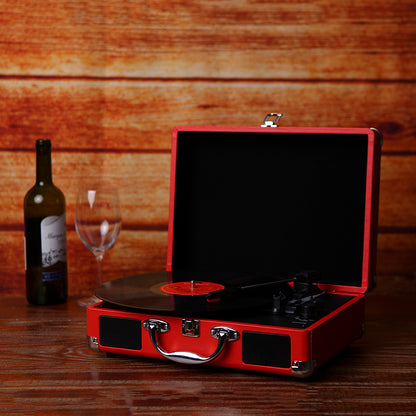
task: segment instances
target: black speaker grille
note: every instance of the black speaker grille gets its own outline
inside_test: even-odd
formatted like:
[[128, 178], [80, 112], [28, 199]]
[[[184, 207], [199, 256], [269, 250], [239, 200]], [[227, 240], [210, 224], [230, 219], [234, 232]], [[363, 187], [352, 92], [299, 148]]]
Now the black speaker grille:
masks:
[[291, 340], [289, 335], [279, 335], [273, 334], [244, 331], [242, 340], [243, 344], [243, 362], [249, 364], [282, 368], [289, 368], [291, 365]]
[[117, 317], [100, 316], [99, 321], [99, 341], [102, 346], [135, 350], [139, 350], [142, 348], [141, 341], [141, 321], [136, 319], [121, 318]]

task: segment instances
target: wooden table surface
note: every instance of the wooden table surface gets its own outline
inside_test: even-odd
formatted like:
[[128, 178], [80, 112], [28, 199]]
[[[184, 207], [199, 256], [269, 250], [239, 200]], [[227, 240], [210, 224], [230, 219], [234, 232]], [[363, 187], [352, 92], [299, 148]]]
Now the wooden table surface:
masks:
[[0, 304], [0, 414], [10, 415], [194, 415], [416, 415], [416, 287], [414, 278], [386, 276], [379, 279], [378, 286], [367, 297], [366, 334], [307, 380], [299, 380], [281, 376], [204, 366], [187, 366], [165, 361], [119, 356], [110, 358], [89, 349], [86, 342], [86, 312], [78, 306], [73, 297], [65, 305], [44, 307], [29, 306], [24, 298], [4, 297]]

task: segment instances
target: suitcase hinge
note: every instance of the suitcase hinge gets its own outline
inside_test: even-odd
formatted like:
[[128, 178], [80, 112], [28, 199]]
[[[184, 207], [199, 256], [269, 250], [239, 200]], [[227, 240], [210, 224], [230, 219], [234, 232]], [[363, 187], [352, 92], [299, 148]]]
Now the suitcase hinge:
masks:
[[[261, 127], [270, 127], [274, 128], [279, 126], [278, 125], [277, 123], [279, 122], [283, 115], [282, 113], [270, 113], [266, 115], [266, 116]], [[274, 120], [268, 120], [272, 117], [274, 117]]]

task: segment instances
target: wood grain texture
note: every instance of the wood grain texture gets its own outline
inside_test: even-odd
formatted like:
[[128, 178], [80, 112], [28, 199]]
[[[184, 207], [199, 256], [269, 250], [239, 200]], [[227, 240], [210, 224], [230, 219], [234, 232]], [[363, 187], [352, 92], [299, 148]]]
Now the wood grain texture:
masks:
[[370, 416], [384, 414], [404, 416], [414, 414], [416, 379], [416, 347], [415, 338], [416, 324], [413, 318], [415, 287], [414, 279], [387, 275], [367, 297], [366, 308], [366, 332], [361, 338], [307, 380], [294, 380], [288, 377], [217, 368], [213, 366], [187, 366], [165, 361], [125, 356], [107, 357], [89, 350], [86, 344], [86, 323], [85, 310], [78, 307], [73, 297], [66, 305], [46, 307], [28, 306], [24, 298], [5, 298], [0, 304], [0, 375], [0, 405], [3, 413], [10, 415], [137, 415], [152, 416], [156, 414], [213, 416], [218, 415], [340, 415], [353, 414]]
[[[124, 153], [120, 154], [109, 152], [98, 153], [92, 152], [57, 152], [52, 155], [53, 165], [53, 181], [65, 194], [67, 209], [67, 223], [73, 227], [77, 192], [80, 185], [102, 180], [109, 182], [118, 188], [124, 225], [128, 228], [140, 226], [154, 228], [166, 228], [168, 220], [169, 188], [170, 174], [170, 154]], [[0, 164], [4, 162], [0, 168], [0, 179], [8, 181], [7, 191], [9, 203], [0, 207], [0, 224], [17, 227], [23, 223], [23, 200], [26, 193], [35, 183], [36, 173], [36, 156], [34, 152], [0, 152]], [[20, 165], [15, 166], [17, 159]]]
[[[167, 231], [146, 231], [122, 229], [119, 237], [113, 248], [106, 252], [103, 262], [103, 280], [105, 281], [138, 273], [145, 273], [166, 270], [167, 250]], [[23, 231], [0, 231], [0, 248], [2, 263], [2, 272], [4, 277], [0, 281], [0, 295], [25, 295], [25, 280]], [[68, 285], [69, 295], [88, 295], [92, 293], [96, 286], [97, 271], [95, 258], [89, 250], [83, 244], [74, 230], [70, 230], [67, 234], [68, 266]]]
[[378, 238], [378, 242], [377, 265], [376, 269], [377, 275], [388, 275], [392, 274], [399, 275], [403, 275], [409, 277], [416, 276], [416, 233], [397, 232], [397, 230], [387, 233], [379, 233]]
[[[166, 227], [168, 219], [169, 190], [170, 182], [170, 154], [132, 153], [128, 152], [118, 153], [107, 152], [103, 153], [58, 151], [53, 154], [54, 181], [66, 195], [69, 224], [73, 224], [77, 188], [82, 183], [101, 178], [112, 182], [119, 188], [124, 222], [127, 227], [141, 226], [156, 227]], [[416, 157], [412, 155], [382, 156], [379, 225], [382, 231], [397, 228], [416, 228], [416, 214], [414, 208], [416, 204], [416, 182], [412, 181], [416, 174]], [[22, 202], [27, 190], [34, 184], [35, 170], [35, 152], [3, 151], [0, 155], [0, 178], [4, 184], [8, 181], [7, 192], [8, 203], [0, 206], [0, 224], [16, 228], [23, 223]], [[15, 165], [15, 160], [19, 160], [19, 165]], [[402, 180], [409, 177], [408, 181]]]
[[53, 142], [55, 148], [69, 148], [83, 150], [123, 150], [169, 151], [171, 147], [171, 130], [176, 125], [220, 125], [259, 126], [268, 112], [279, 111], [285, 113], [280, 125], [289, 126], [356, 127], [376, 127], [385, 134], [383, 152], [416, 152], [414, 105], [414, 84], [410, 82], [398, 83], [380, 82], [376, 83], [360, 82], [329, 82], [225, 81], [160, 81], [104, 80], [100, 81], [82, 80], [0, 80], [0, 127], [1, 147], [11, 149], [33, 149], [35, 139], [48, 136]]
[[[76, 152], [58, 151], [53, 154], [54, 183], [65, 193], [67, 206], [67, 222], [71, 228], [74, 223], [74, 216], [77, 191], [81, 183], [102, 179], [112, 182], [119, 189], [124, 227], [131, 228], [167, 229], [169, 214], [170, 155], [166, 154], [94, 152]], [[416, 177], [416, 155], [404, 155], [402, 156], [382, 156], [379, 225], [382, 232], [398, 229], [416, 229], [416, 182], [410, 179]], [[35, 152], [0, 152], [0, 180], [4, 183], [8, 182], [7, 191], [8, 204], [0, 205], [0, 228], [21, 228], [23, 221], [23, 201], [25, 193], [35, 182]], [[19, 165], [15, 166], [15, 160], [19, 160]], [[408, 182], [402, 179], [409, 178]]]
[[[170, 155], [149, 153], [105, 153], [56, 151], [53, 156], [55, 183], [65, 192], [67, 203], [69, 278], [70, 294], [85, 293], [94, 289], [95, 264], [91, 253], [82, 244], [74, 231], [74, 217], [77, 186], [89, 177], [99, 177], [109, 179], [119, 187], [122, 204], [123, 228], [115, 247], [105, 257], [105, 280], [131, 274], [163, 270], [166, 264]], [[416, 191], [415, 182], [402, 180], [416, 176], [416, 155], [382, 157], [382, 167], [379, 222], [380, 226], [377, 269], [378, 274], [401, 273], [407, 275], [416, 274], [416, 219], [414, 207], [416, 203]], [[15, 278], [0, 280], [0, 294], [20, 294], [24, 293], [23, 244], [23, 217], [22, 202], [26, 191], [34, 183], [34, 152], [5, 151], [0, 153], [0, 182], [9, 184], [6, 191], [8, 203], [0, 205], [0, 250], [4, 272]], [[14, 160], [19, 160], [19, 165], [14, 165]]]
[[[104, 257], [103, 276], [105, 281], [127, 275], [165, 270], [167, 255], [167, 231], [131, 230], [122, 229], [120, 236], [115, 245]], [[376, 271], [378, 276], [393, 274], [411, 277], [416, 275], [416, 262], [415, 257], [416, 237], [415, 233], [380, 233], [378, 239], [377, 267]], [[23, 231], [7, 231], [0, 231], [0, 250], [2, 262], [2, 270], [4, 278], [0, 280], [0, 295], [24, 295], [25, 282], [23, 240]], [[69, 294], [75, 296], [81, 294], [85, 295], [92, 292], [95, 286], [96, 267], [94, 258], [87, 248], [83, 245], [74, 231], [68, 231], [68, 250], [69, 262], [68, 266], [69, 280]]]
[[[109, 274], [152, 271], [165, 265], [171, 132], [174, 125], [259, 125], [268, 111], [282, 111], [285, 115], [280, 124], [289, 126], [376, 127], [384, 133], [380, 202], [380, 222], [378, 274], [394, 273], [412, 276], [416, 271], [415, 161], [416, 149], [415, 93], [416, 11], [413, 0], [396, 1], [370, 0], [340, 2], [333, 0], [292, 1], [244, 0], [207, 1], [99, 0], [25, 0], [14, 2], [0, 1], [0, 248], [1, 269], [8, 277], [0, 280], [0, 294], [21, 294], [25, 291], [22, 264], [22, 202], [24, 194], [34, 181], [34, 140], [49, 137], [53, 142], [54, 176], [67, 198], [71, 285], [70, 294], [89, 292], [92, 286], [83, 276], [95, 274], [88, 253], [77, 239], [73, 226], [75, 195], [78, 184], [88, 176], [111, 178], [120, 187], [123, 203], [124, 228], [120, 240], [109, 254], [106, 266]], [[141, 250], [136, 260], [136, 247]]]
[[411, 227], [416, 230], [416, 156], [387, 156], [382, 159], [381, 176], [380, 205], [380, 210], [379, 223], [381, 228], [388, 227], [400, 227], [402, 228]]
[[382, 0], [371, 0], [339, 2], [327, 0], [273, 2], [260, 0], [194, 1], [190, 2], [177, 0], [168, 2], [131, 0], [127, 2], [111, 1], [64, 0], [59, 2], [27, 0], [20, 1], [10, 8], [10, 3], [3, 0], [0, 4], [2, 15], [0, 29], [0, 55], [4, 57], [0, 64], [0, 72], [7, 75], [60, 76], [192, 78], [297, 79], [414, 79], [416, 71], [411, 59], [414, 44], [416, 12], [412, 0], [401, 0], [393, 4]]

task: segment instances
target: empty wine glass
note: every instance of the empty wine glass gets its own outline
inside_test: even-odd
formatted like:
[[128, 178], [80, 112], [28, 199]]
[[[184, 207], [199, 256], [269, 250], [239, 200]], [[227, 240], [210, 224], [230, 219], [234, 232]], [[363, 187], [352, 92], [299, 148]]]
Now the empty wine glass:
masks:
[[[75, 227], [79, 237], [84, 244], [95, 256], [97, 263], [97, 287], [102, 284], [102, 262], [105, 252], [113, 246], [120, 232], [121, 226], [121, 216], [119, 199], [117, 189], [102, 184], [94, 186], [84, 186], [79, 189], [76, 203], [75, 222]], [[101, 301], [96, 296], [83, 298], [78, 301], [79, 305], [84, 307]]]

